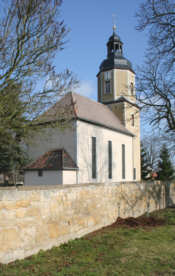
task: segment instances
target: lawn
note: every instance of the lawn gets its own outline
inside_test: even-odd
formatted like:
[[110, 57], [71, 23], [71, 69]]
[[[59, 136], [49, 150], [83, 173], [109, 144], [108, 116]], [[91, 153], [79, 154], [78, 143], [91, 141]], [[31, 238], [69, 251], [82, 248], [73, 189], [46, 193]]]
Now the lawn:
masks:
[[165, 225], [156, 227], [138, 227], [134, 228], [124, 227], [107, 227], [83, 238], [72, 241], [57, 248], [56, 247], [46, 252], [42, 251], [38, 254], [21, 261], [17, 261], [6, 265], [0, 265], [0, 276], [70, 276], [74, 275], [89, 276], [108, 276], [119, 275], [130, 276], [153, 275], [157, 276], [166, 275], [175, 275], [175, 209], [168, 209], [159, 211], [151, 214], [152, 216], [166, 219]]

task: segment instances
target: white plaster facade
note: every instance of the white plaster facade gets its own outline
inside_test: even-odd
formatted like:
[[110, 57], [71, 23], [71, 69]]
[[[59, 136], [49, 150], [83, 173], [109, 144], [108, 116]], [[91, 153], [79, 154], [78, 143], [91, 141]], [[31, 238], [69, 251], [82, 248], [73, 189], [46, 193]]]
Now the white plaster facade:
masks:
[[[98, 183], [107, 182], [133, 181], [134, 156], [133, 147], [133, 137], [131, 136], [90, 123], [78, 120], [73, 122], [73, 127], [66, 129], [63, 131], [57, 128], [51, 129], [45, 129], [45, 133], [39, 134], [32, 138], [32, 142], [28, 147], [28, 151], [30, 158], [34, 160], [47, 151], [58, 148], [65, 148], [72, 158], [78, 167], [77, 171], [43, 171], [43, 177], [39, 177], [37, 171], [25, 172], [25, 185], [41, 185], [70, 184], [89, 183], [94, 182]], [[92, 137], [96, 137], [97, 178], [92, 178]], [[108, 141], [112, 141], [112, 178], [108, 179]], [[122, 145], [125, 144], [125, 171], [126, 175], [124, 179], [122, 177]]]
[[26, 186], [49, 185], [61, 185], [76, 184], [77, 182], [77, 172], [75, 171], [63, 171], [43, 170], [42, 175], [43, 176], [38, 176], [38, 171], [36, 170], [32, 171], [26, 171], [24, 177], [24, 182]]
[[48, 151], [60, 148], [65, 148], [68, 153], [72, 158], [75, 162], [76, 160], [76, 145], [77, 147], [76, 138], [76, 122], [73, 123], [68, 125], [68, 127], [62, 130], [61, 129], [54, 127], [56, 128], [47, 127], [43, 129], [34, 136], [28, 141], [26, 149], [31, 160], [34, 160]]
[[[77, 121], [77, 166], [79, 167], [78, 176], [78, 183], [107, 182], [133, 181], [133, 144], [133, 137], [128, 135], [124, 134], [108, 129], [104, 128], [85, 122]], [[92, 137], [96, 137], [97, 163], [97, 178], [95, 179], [92, 178]], [[108, 141], [112, 141], [112, 179], [108, 179]], [[125, 170], [126, 176], [124, 180], [122, 177], [122, 144], [126, 145], [125, 146], [126, 151], [125, 166], [126, 166]]]
[[38, 171], [36, 170], [34, 171], [26, 171], [24, 177], [24, 181], [25, 185], [29, 186], [44, 185], [52, 185], [62, 184], [62, 172], [60, 171], [43, 171], [43, 175], [42, 176], [38, 176]]

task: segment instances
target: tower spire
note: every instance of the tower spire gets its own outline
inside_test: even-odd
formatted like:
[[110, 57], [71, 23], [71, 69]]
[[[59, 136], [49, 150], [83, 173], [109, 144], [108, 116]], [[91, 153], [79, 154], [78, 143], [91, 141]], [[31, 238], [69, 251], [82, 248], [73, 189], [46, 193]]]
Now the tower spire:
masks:
[[113, 19], [113, 34], [117, 33], [116, 32], [117, 27], [116, 26], [116, 15], [114, 14], [112, 15]]

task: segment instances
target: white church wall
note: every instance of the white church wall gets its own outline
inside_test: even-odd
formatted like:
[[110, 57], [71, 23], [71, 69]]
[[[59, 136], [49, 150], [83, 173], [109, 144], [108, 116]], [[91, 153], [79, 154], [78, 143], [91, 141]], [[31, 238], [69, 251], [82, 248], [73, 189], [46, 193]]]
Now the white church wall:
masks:
[[24, 185], [30, 186], [45, 185], [55, 185], [62, 184], [62, 179], [63, 179], [62, 175], [62, 171], [56, 171], [50, 170], [52, 171], [44, 170], [43, 169], [43, 174], [42, 176], [38, 176], [38, 172], [37, 170], [35, 171], [25, 171], [24, 178]]
[[76, 122], [75, 122], [70, 126], [69, 126], [63, 130], [62, 130], [58, 128], [45, 127], [42, 131], [36, 133], [36, 135], [30, 138], [27, 142], [27, 150], [29, 157], [31, 160], [35, 160], [40, 156], [50, 150], [59, 149], [64, 148], [69, 154], [76, 163], [76, 133], [75, 128]]
[[[79, 168], [78, 175], [78, 183], [101, 182], [127, 181], [133, 181], [133, 156], [132, 137], [115, 131], [100, 127], [85, 122], [79, 121], [77, 123], [77, 164]], [[96, 137], [97, 157], [97, 178], [92, 180], [92, 137]], [[108, 179], [108, 141], [112, 141], [112, 179]], [[126, 174], [125, 179], [122, 179], [122, 144], [126, 145], [125, 146], [125, 172]]]
[[69, 171], [64, 170], [66, 171], [63, 171], [62, 177], [63, 185], [76, 184], [77, 184], [77, 171], [73, 171], [67, 170]]

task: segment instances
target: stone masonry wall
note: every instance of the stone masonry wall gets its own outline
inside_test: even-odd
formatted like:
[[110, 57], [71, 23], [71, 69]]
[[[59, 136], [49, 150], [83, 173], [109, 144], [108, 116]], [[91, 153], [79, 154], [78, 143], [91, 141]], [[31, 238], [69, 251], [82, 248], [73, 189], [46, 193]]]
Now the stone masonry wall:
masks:
[[165, 201], [164, 190], [160, 184], [128, 183], [115, 183], [107, 184], [93, 184], [68, 186], [28, 187], [7, 189], [3, 188], [0, 189], [0, 263], [7, 263], [36, 253], [41, 249], [45, 250], [58, 245], [71, 239], [77, 238], [114, 222], [118, 216], [124, 217], [131, 216], [138, 216], [146, 212], [165, 207]]

